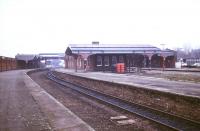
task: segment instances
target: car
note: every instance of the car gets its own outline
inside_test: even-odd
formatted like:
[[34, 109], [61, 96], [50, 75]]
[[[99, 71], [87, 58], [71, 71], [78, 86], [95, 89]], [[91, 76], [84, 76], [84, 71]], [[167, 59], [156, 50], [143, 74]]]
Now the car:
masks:
[[184, 66], [187, 66], [187, 63], [183, 63], [180, 65]]
[[200, 63], [194, 63], [193, 66], [198, 67], [200, 67]]

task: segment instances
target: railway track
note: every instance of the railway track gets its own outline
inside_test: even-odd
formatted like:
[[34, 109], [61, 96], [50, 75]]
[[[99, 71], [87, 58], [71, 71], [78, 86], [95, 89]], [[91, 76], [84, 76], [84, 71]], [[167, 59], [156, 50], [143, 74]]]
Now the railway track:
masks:
[[167, 127], [173, 130], [195, 131], [196, 131], [200, 130], [200, 123], [190, 120], [180, 117], [170, 114], [160, 111], [144, 106], [137, 104], [128, 102], [120, 99], [116, 97], [110, 96], [106, 94], [99, 92], [95, 90], [89, 89], [85, 87], [66, 81], [57, 77], [50, 71], [47, 73], [47, 77], [51, 80], [63, 86], [70, 88], [79, 92], [86, 95], [101, 101], [113, 106], [116, 107], [120, 108], [120, 109], [128, 111], [128, 112], [136, 114], [142, 117], [150, 120]]

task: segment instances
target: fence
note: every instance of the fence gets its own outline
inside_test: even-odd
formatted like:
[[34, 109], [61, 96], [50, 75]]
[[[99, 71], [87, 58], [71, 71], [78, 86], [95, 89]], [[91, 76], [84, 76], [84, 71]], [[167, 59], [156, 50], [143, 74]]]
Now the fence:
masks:
[[2, 56], [0, 56], [0, 70], [1, 72], [4, 71], [12, 70], [17, 69], [17, 60], [13, 58], [6, 57]]

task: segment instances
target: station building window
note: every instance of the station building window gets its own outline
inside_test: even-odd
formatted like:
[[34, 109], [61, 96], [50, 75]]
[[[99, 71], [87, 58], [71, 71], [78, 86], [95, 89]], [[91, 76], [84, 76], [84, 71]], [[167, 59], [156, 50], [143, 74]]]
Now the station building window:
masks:
[[97, 56], [97, 66], [102, 66], [102, 57], [101, 56]]
[[117, 62], [117, 57], [116, 56], [112, 56], [112, 65], [116, 64]]
[[82, 59], [80, 57], [78, 60], [78, 65], [81, 69], [82, 62]]
[[119, 63], [124, 63], [124, 59], [123, 56], [119, 56]]
[[104, 64], [105, 66], [109, 66], [109, 56], [105, 56], [104, 59]]

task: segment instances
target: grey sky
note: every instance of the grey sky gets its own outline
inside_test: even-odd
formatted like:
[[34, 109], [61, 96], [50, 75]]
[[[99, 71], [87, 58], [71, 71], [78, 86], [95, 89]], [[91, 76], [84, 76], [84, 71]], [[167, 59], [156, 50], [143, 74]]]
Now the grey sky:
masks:
[[137, 1], [117, 0], [68, 0], [0, 0], [0, 42], [1, 46], [0, 51], [0, 55], [13, 57], [18, 53], [29, 53], [56, 52], [64, 52], [68, 44], [88, 44], [94, 41], [99, 41], [103, 44], [149, 44], [161, 47], [160, 44], [166, 44], [165, 47], [172, 48], [183, 48], [188, 45], [192, 48], [200, 48], [200, 0], [164, 0], [166, 1], [158, 0], [141, 0]]

